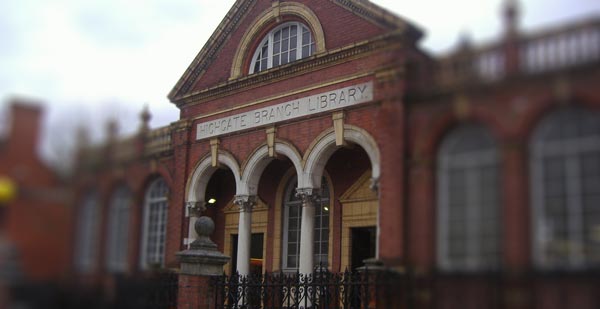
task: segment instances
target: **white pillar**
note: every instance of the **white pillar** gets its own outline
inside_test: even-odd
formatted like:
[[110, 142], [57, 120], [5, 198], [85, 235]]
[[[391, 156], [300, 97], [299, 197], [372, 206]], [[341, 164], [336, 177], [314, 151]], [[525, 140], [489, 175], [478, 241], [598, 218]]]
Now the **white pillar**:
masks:
[[370, 189], [374, 191], [377, 195], [377, 214], [376, 221], [377, 219], [376, 232], [376, 242], [375, 259], [379, 260], [380, 244], [381, 229], [380, 226], [381, 226], [380, 221], [381, 221], [380, 214], [380, 198], [379, 183], [379, 179], [377, 178], [372, 178], [371, 181], [370, 185]]
[[198, 239], [199, 237], [194, 227], [197, 220], [202, 214], [206, 209], [206, 204], [202, 201], [190, 201], [186, 203], [187, 214], [189, 218], [188, 232], [187, 245], [188, 250], [192, 242]]
[[237, 260], [237, 272], [241, 275], [246, 275], [250, 274], [250, 265], [251, 235], [252, 213], [252, 209], [256, 203], [256, 196], [250, 196], [244, 195], [244, 196], [235, 196], [235, 204], [240, 208], [238, 229]]
[[313, 273], [314, 265], [314, 254], [313, 250], [314, 244], [314, 233], [315, 211], [315, 202], [317, 197], [316, 190], [311, 188], [303, 188], [301, 189], [297, 189], [297, 194], [302, 200], [302, 209], [301, 232], [300, 239], [299, 268], [299, 272], [306, 275]]

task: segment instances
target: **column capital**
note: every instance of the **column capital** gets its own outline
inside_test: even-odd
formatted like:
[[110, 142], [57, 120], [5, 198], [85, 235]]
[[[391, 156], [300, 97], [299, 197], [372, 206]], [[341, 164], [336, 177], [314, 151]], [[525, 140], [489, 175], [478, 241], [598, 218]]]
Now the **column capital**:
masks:
[[202, 213], [206, 210], [206, 203], [202, 201], [189, 201], [185, 203], [185, 205], [190, 217], [200, 217]]
[[241, 213], [242, 212], [251, 212], [253, 207], [257, 204], [257, 196], [255, 195], [236, 195], [234, 199], [234, 204], [236, 204], [239, 208]]
[[371, 178], [369, 186], [370, 189], [375, 192], [379, 192], [379, 188], [380, 184], [379, 178]]
[[296, 197], [300, 198], [302, 200], [303, 206], [308, 205], [313, 205], [317, 200], [320, 196], [320, 189], [314, 188], [297, 188], [296, 191]]

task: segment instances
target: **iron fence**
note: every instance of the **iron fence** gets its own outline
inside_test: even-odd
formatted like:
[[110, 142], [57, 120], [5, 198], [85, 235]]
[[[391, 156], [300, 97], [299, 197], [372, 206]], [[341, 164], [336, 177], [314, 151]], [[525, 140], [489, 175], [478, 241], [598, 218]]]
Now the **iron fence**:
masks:
[[403, 308], [408, 301], [409, 289], [409, 281], [406, 276], [397, 273], [377, 271], [367, 269], [354, 271], [347, 271], [340, 273], [333, 273], [320, 266], [313, 274], [287, 273], [276, 273], [254, 274], [243, 276], [237, 275], [215, 277], [213, 283], [216, 290], [215, 297], [215, 308], [379, 308], [385, 308], [386, 304], [394, 304], [394, 308]]

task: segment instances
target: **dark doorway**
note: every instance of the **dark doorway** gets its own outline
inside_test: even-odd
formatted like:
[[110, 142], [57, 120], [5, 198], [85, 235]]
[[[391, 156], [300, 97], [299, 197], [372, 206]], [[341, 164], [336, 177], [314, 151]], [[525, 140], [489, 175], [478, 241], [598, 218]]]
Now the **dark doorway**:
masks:
[[361, 227], [359, 228], [351, 228], [351, 268], [355, 269], [359, 267], [364, 266], [364, 260], [375, 257], [376, 239], [376, 227]]
[[[251, 241], [250, 258], [251, 256], [250, 273], [253, 274], [261, 274], [263, 270], [264, 260], [263, 255], [263, 251], [264, 233], [253, 233], [251, 236]], [[231, 248], [232, 254], [231, 252], [232, 273], [236, 271], [237, 267], [237, 258], [238, 236], [237, 234], [231, 234]]]

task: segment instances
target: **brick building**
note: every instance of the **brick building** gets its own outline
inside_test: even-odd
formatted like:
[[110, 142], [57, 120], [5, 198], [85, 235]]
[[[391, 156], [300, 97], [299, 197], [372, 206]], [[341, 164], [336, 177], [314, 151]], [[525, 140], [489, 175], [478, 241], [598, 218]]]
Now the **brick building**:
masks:
[[70, 269], [71, 254], [72, 210], [66, 185], [39, 157], [38, 142], [42, 124], [43, 111], [38, 103], [20, 99], [11, 100], [7, 113], [7, 134], [0, 142], [0, 176], [14, 184], [15, 196], [2, 207], [2, 224], [0, 231], [10, 245], [9, 249], [3, 244], [1, 269], [4, 276], [7, 265], [3, 259], [10, 258], [11, 268], [10, 272], [24, 279], [40, 282], [56, 282], [66, 276]]
[[[224, 272], [298, 272], [308, 274], [319, 264], [334, 272], [361, 267], [365, 259], [374, 258], [401, 272], [410, 272], [419, 278], [413, 304], [418, 307], [481, 308], [497, 302], [511, 308], [593, 307], [599, 305], [597, 279], [592, 272], [600, 260], [600, 92], [596, 89], [600, 76], [600, 24], [598, 18], [528, 34], [517, 31], [517, 8], [508, 4], [504, 11], [505, 31], [499, 41], [480, 46], [467, 42], [449, 55], [433, 56], [418, 48], [422, 30], [369, 1], [315, 0], [281, 1], [237, 1], [168, 96], [180, 110], [180, 119], [164, 129], [148, 130], [149, 113], [143, 113], [140, 131], [130, 138], [118, 139], [114, 123], [108, 127], [109, 139], [105, 145], [84, 147], [80, 153], [77, 181], [78, 217], [75, 246], [75, 264], [82, 277], [93, 282], [109, 282], [115, 273], [131, 277], [154, 268], [178, 269], [175, 253], [185, 249], [197, 236], [191, 227], [199, 215], [212, 217], [217, 228], [213, 238], [220, 251], [232, 257]], [[502, 294], [495, 291], [497, 281], [503, 282]]]

